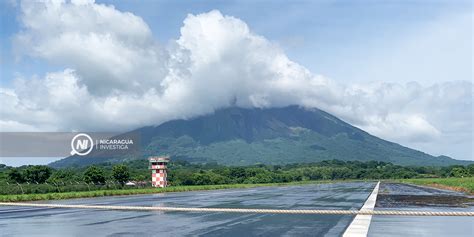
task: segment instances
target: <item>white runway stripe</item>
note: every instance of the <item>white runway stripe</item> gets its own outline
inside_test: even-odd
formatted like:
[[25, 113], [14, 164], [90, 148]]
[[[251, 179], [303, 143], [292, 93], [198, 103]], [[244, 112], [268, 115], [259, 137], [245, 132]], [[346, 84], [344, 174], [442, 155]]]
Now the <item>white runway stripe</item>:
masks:
[[[363, 237], [367, 236], [372, 217], [372, 215], [362, 215], [358, 214], [353, 220], [349, 226], [346, 230], [343, 236], [346, 237]], [[373, 211], [375, 206], [376, 200], [378, 193], [380, 182], [378, 182], [375, 187], [374, 189], [360, 210], [361, 211]]]

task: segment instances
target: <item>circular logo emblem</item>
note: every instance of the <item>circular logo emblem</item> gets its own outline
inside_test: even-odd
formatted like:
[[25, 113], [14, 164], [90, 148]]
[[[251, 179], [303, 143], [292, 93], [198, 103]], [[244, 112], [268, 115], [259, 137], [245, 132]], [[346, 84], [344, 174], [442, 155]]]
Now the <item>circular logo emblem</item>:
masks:
[[71, 141], [71, 149], [72, 147], [71, 155], [76, 155], [83, 156], [89, 154], [92, 150], [94, 145], [92, 139], [89, 135], [84, 133], [80, 133], [80, 134], [75, 135]]

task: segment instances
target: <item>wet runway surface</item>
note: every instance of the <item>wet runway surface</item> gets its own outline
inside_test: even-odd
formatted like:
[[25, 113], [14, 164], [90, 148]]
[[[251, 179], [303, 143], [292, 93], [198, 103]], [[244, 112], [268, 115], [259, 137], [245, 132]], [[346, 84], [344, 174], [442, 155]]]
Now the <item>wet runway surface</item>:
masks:
[[[380, 192], [377, 201], [376, 210], [395, 210], [399, 209], [421, 211], [474, 211], [473, 198], [462, 193], [451, 191], [419, 186], [402, 184], [382, 183], [380, 187]], [[406, 216], [373, 216], [369, 231], [369, 236], [401, 236], [405, 237], [414, 236], [423, 236], [436, 237], [447, 236], [451, 237], [460, 236], [474, 236], [474, 217], [446, 217], [428, 216], [424, 217]]]
[[[177, 213], [89, 210], [13, 207], [0, 207], [0, 231], [2, 236], [325, 236], [340, 236], [352, 220], [354, 216], [330, 215], [288, 215], [266, 214], [198, 213]], [[376, 184], [368, 181], [368, 183], [346, 183], [260, 188], [160, 194], [148, 195], [55, 201], [50, 203], [75, 204], [152, 206], [201, 207], [258, 208], [311, 209], [359, 209]]]
[[[80, 209], [34, 208], [26, 207], [0, 207], [0, 236], [340, 236], [355, 216], [339, 215], [240, 214], [234, 213], [204, 213], [132, 211], [112, 211]], [[145, 195], [52, 201], [47, 203], [103, 205], [198, 207], [305, 209], [360, 209], [375, 185], [375, 182], [359, 182], [295, 186], [265, 187], [246, 189], [222, 190]], [[373, 216], [369, 231], [369, 236], [473, 236], [474, 217], [421, 217], [399, 216]], [[383, 197], [377, 202], [376, 210], [386, 209], [397, 210], [474, 211], [472, 205], [463, 201], [464, 205], [441, 204], [419, 205], [411, 199], [419, 200], [419, 196], [441, 196], [464, 200], [471, 200], [461, 193], [408, 185], [381, 183], [380, 193]], [[403, 199], [396, 199], [400, 195], [404, 195]]]
[[380, 191], [377, 200], [377, 207], [395, 208], [400, 207], [468, 207], [474, 205], [474, 197], [465, 195], [465, 194], [458, 192], [446, 190], [442, 190], [433, 188], [407, 184], [393, 183], [382, 183]]

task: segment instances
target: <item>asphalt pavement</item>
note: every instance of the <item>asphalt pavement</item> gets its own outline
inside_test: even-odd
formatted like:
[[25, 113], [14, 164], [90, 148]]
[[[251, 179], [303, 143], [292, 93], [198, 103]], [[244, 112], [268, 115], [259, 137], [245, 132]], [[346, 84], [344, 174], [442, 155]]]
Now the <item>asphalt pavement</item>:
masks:
[[[267, 214], [165, 212], [135, 211], [113, 211], [81, 209], [38, 208], [22, 207], [0, 207], [0, 236], [341, 236], [354, 217], [345, 215], [311, 215]], [[374, 187], [376, 182], [349, 182], [347, 183], [321, 184], [294, 186], [262, 187], [256, 188], [205, 191], [97, 198], [54, 201], [43, 201], [47, 203], [105, 205], [191, 207], [207, 207], [285, 209], [326, 209], [359, 210]], [[409, 185], [382, 183], [376, 209], [405, 210], [433, 210], [444, 211], [448, 210], [473, 211], [472, 198], [459, 193]], [[473, 236], [474, 217], [421, 217], [399, 216], [373, 216], [369, 231], [369, 236]], [[426, 200], [436, 200], [427, 203]]]

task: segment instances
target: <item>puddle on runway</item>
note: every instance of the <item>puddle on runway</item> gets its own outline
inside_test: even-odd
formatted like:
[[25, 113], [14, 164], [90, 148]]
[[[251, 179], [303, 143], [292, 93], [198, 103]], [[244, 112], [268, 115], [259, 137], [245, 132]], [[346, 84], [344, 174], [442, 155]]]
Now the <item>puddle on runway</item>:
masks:
[[465, 207], [474, 206], [474, 198], [459, 192], [419, 186], [407, 184], [393, 183], [382, 183], [380, 189], [381, 191], [378, 196], [377, 199], [376, 207], [381, 208], [389, 208], [412, 207], [416, 206], [427, 207]]

